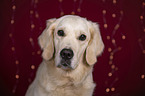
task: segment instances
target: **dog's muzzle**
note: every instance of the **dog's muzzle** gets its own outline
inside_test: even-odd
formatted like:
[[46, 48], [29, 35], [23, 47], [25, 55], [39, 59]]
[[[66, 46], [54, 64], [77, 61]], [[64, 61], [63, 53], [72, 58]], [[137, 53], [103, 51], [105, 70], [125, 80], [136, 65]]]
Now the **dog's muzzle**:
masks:
[[67, 49], [66, 48], [62, 49], [60, 53], [60, 57], [62, 58], [60, 63], [58, 67], [60, 67], [67, 70], [68, 69], [72, 69], [71, 64], [71, 59], [73, 58], [74, 54], [72, 50], [71, 49]]

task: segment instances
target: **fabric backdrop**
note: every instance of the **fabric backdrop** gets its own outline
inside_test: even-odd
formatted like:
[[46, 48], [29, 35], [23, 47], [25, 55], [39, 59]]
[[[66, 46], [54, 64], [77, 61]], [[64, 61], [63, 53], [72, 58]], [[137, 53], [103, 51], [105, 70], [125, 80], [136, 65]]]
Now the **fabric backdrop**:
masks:
[[[35, 0], [37, 4], [33, 3], [34, 0], [0, 0], [0, 20], [1, 24], [0, 29], [0, 45], [1, 43], [0, 52], [0, 91], [1, 96], [24, 96], [29, 84], [31, 83], [35, 76], [36, 71], [38, 67], [42, 60], [41, 56], [41, 52], [38, 43], [37, 38], [41, 33], [45, 27], [45, 23], [47, 19], [53, 18], [57, 18], [63, 15], [70, 14], [74, 11], [76, 15], [84, 17], [94, 22], [98, 22], [100, 26], [101, 33], [105, 47], [104, 51], [102, 55], [98, 57], [98, 62], [95, 64], [93, 73], [94, 81], [97, 85], [95, 89], [94, 96], [145, 96], [145, 81], [144, 77], [145, 71], [145, 53], [141, 47], [145, 49], [145, 40], [140, 37], [145, 35], [143, 31], [145, 19], [142, 17], [140, 17], [145, 10], [142, 6], [143, 4], [143, 0], [78, 0], [74, 3], [75, 0], [57, 0]], [[116, 27], [117, 29], [113, 37], [111, 37], [113, 33], [114, 27], [117, 23], [120, 27]], [[114, 52], [113, 56], [110, 52]], [[121, 18], [121, 14], [123, 15]], [[117, 52], [114, 51], [117, 50]]]

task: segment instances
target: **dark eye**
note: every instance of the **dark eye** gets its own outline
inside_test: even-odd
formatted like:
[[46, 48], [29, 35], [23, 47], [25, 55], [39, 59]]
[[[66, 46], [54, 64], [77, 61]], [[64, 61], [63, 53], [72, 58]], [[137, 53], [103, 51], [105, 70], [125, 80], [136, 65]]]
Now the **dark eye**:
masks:
[[64, 36], [65, 35], [63, 30], [58, 30], [57, 34], [60, 36]]
[[82, 34], [81, 36], [80, 34], [79, 40], [84, 41], [86, 39], [86, 35]]

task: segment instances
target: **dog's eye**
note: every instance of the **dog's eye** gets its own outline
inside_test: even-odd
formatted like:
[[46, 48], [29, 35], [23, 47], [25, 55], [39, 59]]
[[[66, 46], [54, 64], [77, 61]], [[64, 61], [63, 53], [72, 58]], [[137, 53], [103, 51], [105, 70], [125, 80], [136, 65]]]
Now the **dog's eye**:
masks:
[[58, 30], [57, 34], [60, 36], [64, 36], [65, 35], [63, 30]]
[[86, 39], [86, 35], [82, 34], [81, 36], [80, 34], [79, 40], [84, 41]]

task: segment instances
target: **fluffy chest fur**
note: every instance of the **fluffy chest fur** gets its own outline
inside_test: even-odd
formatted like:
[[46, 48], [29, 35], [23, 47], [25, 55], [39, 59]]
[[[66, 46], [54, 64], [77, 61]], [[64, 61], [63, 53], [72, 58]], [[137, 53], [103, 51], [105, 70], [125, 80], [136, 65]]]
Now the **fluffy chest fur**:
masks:
[[[78, 73], [78, 75], [81, 74], [81, 76], [82, 77], [78, 78], [75, 77], [70, 73], [64, 75], [64, 73], [56, 69], [52, 64], [54, 62], [50, 62], [48, 63], [52, 63], [48, 65], [44, 61], [40, 66], [37, 72], [37, 74], [36, 78], [29, 88], [29, 90], [30, 90], [35, 92], [31, 92], [28, 96], [40, 96], [41, 93], [41, 96], [92, 96], [92, 95], [95, 85], [92, 80], [92, 76], [90, 74], [83, 72]], [[83, 73], [84, 76], [82, 76]], [[27, 93], [29, 93], [28, 91]], [[79, 66], [78, 67], [79, 69]], [[60, 73], [57, 73], [58, 72]]]

